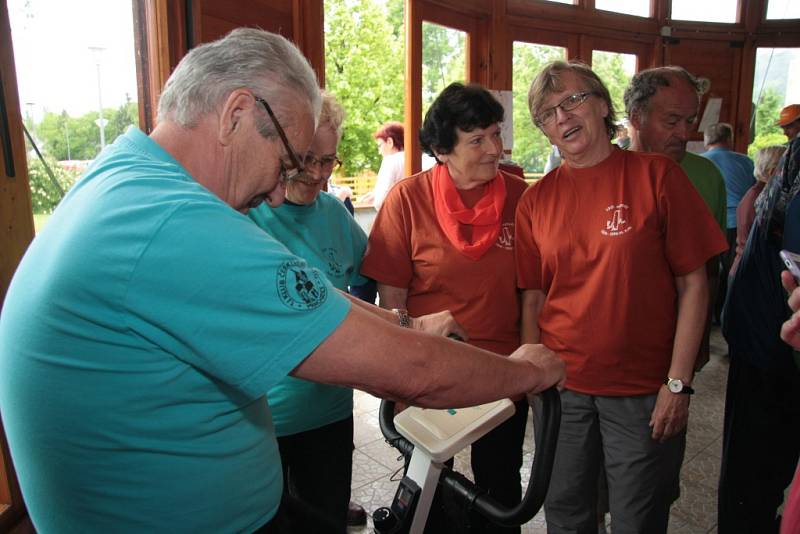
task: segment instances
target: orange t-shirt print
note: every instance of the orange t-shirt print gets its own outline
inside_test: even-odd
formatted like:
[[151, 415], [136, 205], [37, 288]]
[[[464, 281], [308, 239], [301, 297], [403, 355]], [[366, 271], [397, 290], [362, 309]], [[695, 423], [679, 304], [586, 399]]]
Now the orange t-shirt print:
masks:
[[504, 173], [507, 193], [499, 235], [494, 245], [477, 261], [469, 259], [453, 247], [440, 227], [435, 214], [431, 174], [428, 170], [400, 182], [392, 189], [374, 223], [361, 270], [362, 274], [384, 284], [408, 289], [407, 306], [410, 315], [417, 316], [449, 309], [469, 335], [471, 344], [501, 354], [509, 354], [519, 347], [519, 300], [514, 267], [514, 219], [517, 203], [528, 185], [522, 180]]
[[728, 246], [705, 204], [679, 166], [662, 156], [616, 150], [596, 167], [577, 169], [564, 164], [526, 192], [517, 207], [516, 262], [518, 284], [521, 289], [541, 289], [547, 294], [539, 319], [542, 343], [561, 354], [567, 364], [567, 388], [582, 393], [600, 395], [634, 395], [655, 393], [663, 382], [670, 366], [677, 313], [675, 277], [691, 273]]

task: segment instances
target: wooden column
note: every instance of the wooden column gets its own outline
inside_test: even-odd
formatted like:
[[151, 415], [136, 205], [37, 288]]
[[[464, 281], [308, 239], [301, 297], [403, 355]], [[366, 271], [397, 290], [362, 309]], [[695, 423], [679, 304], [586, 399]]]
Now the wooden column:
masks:
[[[34, 236], [34, 228], [25, 147], [17, 85], [10, 25], [6, 2], [0, 3], [0, 95], [0, 155], [2, 159], [0, 177], [0, 309], [4, 300], [12, 277], [23, 255]], [[4, 433], [0, 425], [0, 531], [8, 532], [26, 517], [25, 508], [12, 464]]]
[[420, 143], [416, 133], [420, 130], [422, 121], [421, 115], [422, 103], [421, 89], [422, 85], [422, 19], [419, 7], [419, 0], [405, 0], [405, 10], [404, 17], [406, 33], [405, 38], [405, 82], [404, 117], [405, 175], [411, 175], [421, 171], [421, 162], [414, 156], [420, 153]]

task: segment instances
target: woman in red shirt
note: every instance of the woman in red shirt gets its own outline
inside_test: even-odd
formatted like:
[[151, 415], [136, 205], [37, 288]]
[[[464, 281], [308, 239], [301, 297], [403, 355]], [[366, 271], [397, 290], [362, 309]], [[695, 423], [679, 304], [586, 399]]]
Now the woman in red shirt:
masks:
[[[381, 306], [414, 316], [435, 311], [449, 310], [465, 330], [470, 344], [507, 356], [519, 347], [519, 301], [514, 272], [514, 216], [517, 202], [527, 186], [523, 180], [497, 169], [504, 150], [499, 126], [504, 114], [503, 108], [490, 93], [480, 86], [453, 83], [438, 96], [425, 116], [420, 138], [423, 149], [438, 162], [433, 168], [401, 181], [391, 189], [374, 223], [361, 273], [377, 281]], [[510, 506], [518, 504], [521, 497], [520, 472], [524, 434], [528, 410], [527, 402], [519, 400], [515, 416], [472, 445], [471, 460], [476, 483], [501, 503]], [[495, 526], [492, 532], [519, 532], [519, 528], [501, 530]]]

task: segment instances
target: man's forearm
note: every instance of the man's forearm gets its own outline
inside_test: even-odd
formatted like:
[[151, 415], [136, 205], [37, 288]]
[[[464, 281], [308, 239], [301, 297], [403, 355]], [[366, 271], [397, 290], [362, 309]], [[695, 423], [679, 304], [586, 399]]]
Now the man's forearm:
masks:
[[688, 384], [692, 381], [697, 352], [703, 335], [708, 308], [708, 285], [706, 268], [704, 266], [691, 273], [675, 278], [678, 292], [678, 309], [672, 357], [668, 376], [672, 378], [679, 378]]
[[343, 323], [307, 358], [292, 372], [294, 376], [314, 381], [357, 388], [385, 398], [420, 406], [438, 408], [476, 405], [502, 398], [522, 395], [530, 391], [539, 391], [552, 384], [547, 383], [547, 374], [528, 361], [500, 356], [466, 344], [408, 329], [396, 328], [358, 306], [353, 306]]

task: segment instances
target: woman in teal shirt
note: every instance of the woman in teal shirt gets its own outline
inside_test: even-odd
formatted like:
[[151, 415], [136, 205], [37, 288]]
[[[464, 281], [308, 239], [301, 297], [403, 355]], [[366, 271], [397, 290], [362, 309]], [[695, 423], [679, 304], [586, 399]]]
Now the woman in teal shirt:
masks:
[[[353, 411], [353, 389], [319, 384], [288, 376], [267, 393], [281, 455], [285, 488], [294, 496], [323, 514], [344, 531], [347, 521], [352, 469]], [[323, 272], [337, 289], [347, 291], [369, 284], [369, 280], [360, 275], [360, 266], [367, 242], [367, 237], [340, 200], [322, 189], [339, 162], [337, 148], [342, 135], [343, 109], [333, 96], [323, 92], [323, 104], [318, 127], [304, 162], [308, 175], [308, 181], [291, 180], [287, 184], [286, 201], [278, 208], [271, 208], [265, 203], [249, 211], [249, 217], [295, 254]]]

